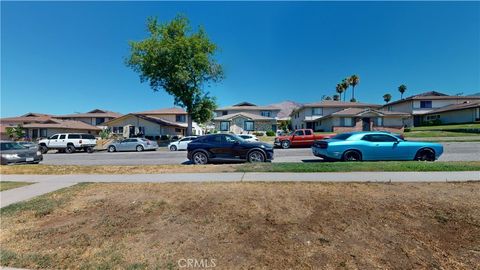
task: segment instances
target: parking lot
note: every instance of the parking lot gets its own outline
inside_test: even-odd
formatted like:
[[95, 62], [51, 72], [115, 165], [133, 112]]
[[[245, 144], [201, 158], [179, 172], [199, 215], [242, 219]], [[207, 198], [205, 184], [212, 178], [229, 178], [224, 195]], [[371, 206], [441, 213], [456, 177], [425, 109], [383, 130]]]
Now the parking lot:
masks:
[[[44, 155], [44, 160], [41, 164], [58, 165], [144, 165], [167, 164], [180, 164], [184, 163], [188, 164], [188, 160], [186, 157], [186, 151], [171, 152], [164, 149], [159, 149], [158, 151], [144, 152], [120, 152], [110, 153], [102, 151], [90, 154], [81, 152], [70, 154], [57, 153], [53, 152]], [[443, 143], [444, 147], [444, 153], [439, 160], [443, 161], [480, 161], [480, 142], [452, 142], [450, 143]], [[273, 162], [317, 162], [322, 160], [312, 155], [310, 148], [294, 148], [290, 149], [275, 149], [275, 158]]]

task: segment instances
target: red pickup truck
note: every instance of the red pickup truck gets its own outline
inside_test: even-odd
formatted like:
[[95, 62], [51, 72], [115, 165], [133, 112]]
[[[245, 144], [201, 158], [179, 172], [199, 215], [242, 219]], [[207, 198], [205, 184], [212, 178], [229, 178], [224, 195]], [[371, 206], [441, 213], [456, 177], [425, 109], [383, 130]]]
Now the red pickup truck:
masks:
[[337, 134], [314, 134], [313, 129], [297, 129], [289, 134], [282, 136], [278, 136], [275, 138], [274, 145], [286, 149], [292, 146], [303, 147], [311, 147], [317, 139], [318, 140], [327, 139], [332, 137]]

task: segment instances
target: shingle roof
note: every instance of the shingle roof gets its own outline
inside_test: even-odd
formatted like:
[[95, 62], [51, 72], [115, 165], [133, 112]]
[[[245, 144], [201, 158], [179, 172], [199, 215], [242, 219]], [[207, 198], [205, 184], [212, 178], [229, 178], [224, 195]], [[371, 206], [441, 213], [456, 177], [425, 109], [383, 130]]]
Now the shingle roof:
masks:
[[454, 100], [467, 99], [480, 100], [480, 96], [457, 96], [447, 95], [439, 92], [433, 91], [428, 91], [430, 92], [426, 92], [411, 96], [408, 97], [403, 99], [391, 102], [384, 105], [385, 106], [387, 106], [413, 100]]
[[97, 131], [102, 129], [101, 128], [94, 126], [88, 124], [80, 121], [55, 119], [53, 118], [47, 121], [43, 122], [35, 123], [31, 123], [23, 125], [24, 128], [53, 128], [66, 129], [87, 130], [93, 130]]
[[185, 128], [187, 125], [183, 123], [173, 122], [161, 118], [150, 116], [148, 116], [143, 114], [133, 113], [129, 113], [131, 114], [127, 114], [115, 119], [113, 119], [102, 124], [108, 126], [112, 122], [120, 120], [127, 117], [132, 116], [138, 117], [147, 121], [155, 123], [166, 126], [171, 126], [176, 127]]
[[214, 120], [229, 120], [238, 117], [243, 116], [250, 119], [255, 120], [275, 120], [275, 118], [260, 116], [262, 115], [258, 115], [245, 112], [238, 112], [240, 113], [229, 114], [214, 118]]
[[62, 118], [72, 118], [77, 117], [75, 118], [92, 117], [101, 117], [114, 118], [122, 116], [122, 114], [115, 112], [104, 110], [98, 109], [94, 109], [94, 110], [84, 113], [78, 113], [62, 115], [55, 116], [55, 117]]
[[185, 110], [181, 108], [172, 107], [174, 108], [165, 108], [153, 110], [151, 110], [139, 112], [133, 113], [136, 114], [153, 115], [158, 114], [156, 115], [174, 114], [187, 114]]
[[457, 104], [448, 105], [443, 107], [438, 108], [428, 112], [425, 114], [433, 114], [443, 112], [453, 111], [465, 109], [472, 108], [480, 107], [480, 101], [475, 101], [473, 102], [468, 102]]
[[360, 116], [365, 113], [372, 112], [380, 115], [391, 116], [408, 116], [411, 114], [403, 112], [387, 111], [378, 110], [367, 108], [348, 108], [331, 114], [329, 115], [338, 116]]

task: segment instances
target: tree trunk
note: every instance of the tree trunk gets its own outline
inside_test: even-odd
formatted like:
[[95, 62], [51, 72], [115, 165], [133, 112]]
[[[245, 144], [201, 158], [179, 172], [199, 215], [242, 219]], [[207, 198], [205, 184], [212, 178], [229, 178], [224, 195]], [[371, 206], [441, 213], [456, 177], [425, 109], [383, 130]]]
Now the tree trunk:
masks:
[[186, 136], [192, 136], [192, 129], [193, 123], [192, 118], [190, 114], [188, 114], [187, 117], [188, 124], [186, 132]]
[[354, 87], [356, 87], [352, 85], [352, 99], [355, 99], [354, 94]]

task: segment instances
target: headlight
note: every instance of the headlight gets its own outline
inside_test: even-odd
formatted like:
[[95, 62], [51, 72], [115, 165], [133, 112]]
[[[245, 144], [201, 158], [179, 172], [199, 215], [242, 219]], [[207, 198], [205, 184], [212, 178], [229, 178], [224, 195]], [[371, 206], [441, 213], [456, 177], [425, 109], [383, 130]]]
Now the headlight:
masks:
[[37, 151], [36, 154], [38, 156], [39, 156], [43, 154], [39, 151]]
[[3, 158], [10, 159], [14, 159], [19, 158], [18, 154], [3, 154], [1, 155]]

